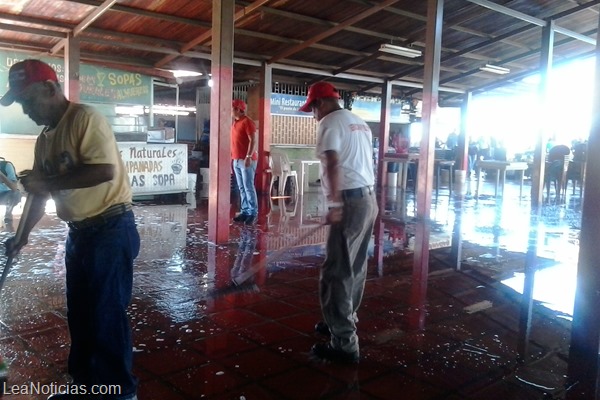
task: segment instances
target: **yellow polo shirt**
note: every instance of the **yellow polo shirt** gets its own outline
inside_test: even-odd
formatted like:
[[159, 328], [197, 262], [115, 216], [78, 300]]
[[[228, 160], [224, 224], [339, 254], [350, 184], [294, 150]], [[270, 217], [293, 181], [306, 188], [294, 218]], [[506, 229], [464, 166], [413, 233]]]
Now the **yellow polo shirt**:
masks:
[[51, 193], [56, 205], [57, 215], [64, 221], [79, 221], [100, 214], [109, 207], [116, 204], [131, 202], [132, 194], [128, 177], [123, 164], [114, 134], [105, 117], [92, 107], [80, 104], [70, 103], [69, 107], [57, 125], [55, 129], [42, 132], [36, 141], [34, 170], [43, 170], [45, 175], [52, 176], [64, 174], [81, 164], [113, 164], [115, 168], [115, 174], [112, 180], [92, 187], [55, 191]]

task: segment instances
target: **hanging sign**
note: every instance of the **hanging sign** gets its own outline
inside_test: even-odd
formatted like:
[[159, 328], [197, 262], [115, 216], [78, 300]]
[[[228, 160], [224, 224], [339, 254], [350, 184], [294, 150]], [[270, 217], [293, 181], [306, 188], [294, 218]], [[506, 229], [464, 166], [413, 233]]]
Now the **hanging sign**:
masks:
[[[111, 69], [82, 63], [80, 67], [80, 101], [89, 102], [121, 104], [150, 105], [152, 101], [151, 96], [151, 88], [152, 82], [150, 77], [139, 73]], [[54, 69], [61, 84], [65, 83], [65, 73], [64, 60], [59, 58], [41, 57], [30, 57], [22, 53], [0, 51], [0, 93], [5, 93], [8, 89], [8, 72], [11, 66], [16, 63], [28, 58], [36, 58], [48, 64]]]

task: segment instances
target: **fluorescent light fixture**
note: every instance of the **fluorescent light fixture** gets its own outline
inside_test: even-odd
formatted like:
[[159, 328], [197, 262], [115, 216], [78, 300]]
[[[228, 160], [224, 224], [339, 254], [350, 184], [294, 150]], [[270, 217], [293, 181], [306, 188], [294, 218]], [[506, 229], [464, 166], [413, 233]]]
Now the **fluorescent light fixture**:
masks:
[[[196, 108], [194, 107], [177, 106], [161, 105], [155, 105], [151, 107], [153, 113], [159, 115], [179, 115], [183, 116], [184, 115], [188, 115], [192, 112], [196, 112]], [[144, 110], [146, 114], [149, 114], [151, 108], [146, 106], [145, 105]]]
[[143, 106], [139, 105], [140, 106], [115, 106], [115, 113], [118, 115], [142, 115], [144, 114], [144, 110]]
[[192, 77], [204, 75], [202, 73], [194, 71], [182, 70], [171, 70], [171, 73], [172, 71], [174, 77], [178, 78], [179, 77]]
[[504, 74], [508, 74], [510, 71], [510, 69], [502, 67], [489, 64], [487, 64], [484, 66], [479, 68], [480, 70], [493, 73], [502, 75]]
[[388, 53], [402, 56], [412, 58], [420, 57], [422, 55], [422, 51], [406, 47], [399, 46], [391, 44], [382, 44], [379, 51]]

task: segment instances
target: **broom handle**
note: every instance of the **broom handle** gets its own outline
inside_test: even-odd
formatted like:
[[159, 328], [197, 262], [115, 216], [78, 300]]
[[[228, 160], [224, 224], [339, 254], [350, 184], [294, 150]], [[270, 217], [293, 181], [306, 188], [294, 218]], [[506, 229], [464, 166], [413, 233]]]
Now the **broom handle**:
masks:
[[309, 237], [312, 236], [321, 228], [325, 225], [324, 223], [312, 228], [294, 241], [293, 243], [285, 247], [279, 249], [252, 266], [245, 272], [240, 275], [236, 278], [232, 279], [232, 282], [237, 286], [244, 282], [263, 268], [270, 262], [273, 262], [281, 258], [282, 255], [289, 251], [290, 248], [299, 245], [303, 241]]
[[[33, 202], [33, 195], [28, 195], [19, 222], [13, 241], [14, 240], [15, 243], [19, 243], [23, 234], [24, 228], [25, 228], [26, 220]], [[2, 289], [5, 281], [12, 265], [15, 256], [10, 255], [12, 256], [8, 256], [1, 276], [0, 277], [0, 292]]]

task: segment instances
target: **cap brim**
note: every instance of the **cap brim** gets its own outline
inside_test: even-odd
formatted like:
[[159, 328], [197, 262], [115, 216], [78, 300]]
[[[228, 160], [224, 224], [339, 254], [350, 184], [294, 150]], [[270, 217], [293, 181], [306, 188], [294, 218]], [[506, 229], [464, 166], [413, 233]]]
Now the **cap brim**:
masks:
[[309, 103], [308, 100], [304, 105], [299, 108], [299, 111], [304, 112], [312, 112], [311, 107], [312, 99]]
[[16, 95], [13, 90], [9, 90], [0, 100], [0, 105], [4, 106], [8, 106], [10, 105], [15, 101]]

